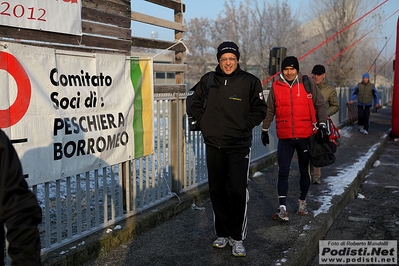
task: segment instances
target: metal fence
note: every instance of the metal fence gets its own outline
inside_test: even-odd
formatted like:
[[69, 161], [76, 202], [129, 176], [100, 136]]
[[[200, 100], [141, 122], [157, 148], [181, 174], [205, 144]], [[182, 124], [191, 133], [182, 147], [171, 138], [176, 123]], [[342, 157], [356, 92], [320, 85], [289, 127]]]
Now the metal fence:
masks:
[[[157, 94], [154, 98], [154, 154], [125, 162], [54, 181], [36, 185], [31, 188], [37, 196], [40, 205], [43, 211], [43, 221], [40, 225], [42, 252], [44, 254], [91, 234], [106, 227], [115, 225], [120, 221], [207, 182], [205, 150], [201, 133], [186, 131], [185, 101], [187, 94]], [[277, 150], [277, 139], [274, 125], [269, 129], [270, 139], [270, 145], [264, 146], [260, 142], [261, 124], [253, 129], [252, 162], [260, 161]], [[332, 118], [336, 125], [343, 124], [349, 120], [349, 114], [346, 105], [350, 98], [351, 92], [350, 88], [337, 88], [341, 109]], [[392, 88], [384, 88], [379, 90], [382, 105], [392, 101]], [[265, 91], [265, 98], [269, 92]]]

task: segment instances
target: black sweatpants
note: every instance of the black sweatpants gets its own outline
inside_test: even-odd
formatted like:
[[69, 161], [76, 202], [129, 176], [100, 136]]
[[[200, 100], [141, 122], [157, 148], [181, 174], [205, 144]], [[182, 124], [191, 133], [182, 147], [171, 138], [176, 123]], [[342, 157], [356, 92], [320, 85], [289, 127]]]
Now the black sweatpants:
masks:
[[250, 158], [250, 148], [232, 148], [220, 149], [207, 145], [206, 151], [208, 174], [208, 180], [210, 195], [214, 213], [214, 226], [217, 237], [231, 237], [235, 240], [245, 240], [247, 231], [247, 203], [249, 199], [249, 194], [247, 188], [249, 172]]
[[304, 139], [279, 139], [278, 143], [277, 154], [278, 163], [279, 167], [278, 176], [278, 181], [277, 185], [279, 204], [282, 205], [286, 205], [286, 200], [288, 192], [289, 184], [288, 180], [289, 176], [291, 162], [295, 151], [297, 152], [300, 175], [299, 183], [300, 187], [300, 192], [299, 199], [305, 200], [310, 186], [310, 158], [307, 147], [307, 139], [303, 138]]
[[369, 130], [370, 109], [372, 107], [370, 106], [358, 105], [358, 124], [359, 126], [363, 126], [364, 130]]

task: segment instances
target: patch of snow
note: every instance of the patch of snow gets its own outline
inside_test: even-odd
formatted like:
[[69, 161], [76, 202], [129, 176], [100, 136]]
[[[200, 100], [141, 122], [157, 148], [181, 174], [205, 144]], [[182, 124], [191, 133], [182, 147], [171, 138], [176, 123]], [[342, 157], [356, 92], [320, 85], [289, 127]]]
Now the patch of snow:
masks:
[[263, 176], [264, 174], [261, 172], [258, 171], [254, 173], [253, 177]]
[[313, 211], [315, 217], [321, 213], [327, 213], [332, 204], [332, 200], [334, 196], [338, 196], [343, 194], [345, 190], [353, 181], [357, 176], [359, 172], [363, 170], [368, 160], [372, 156], [379, 145], [379, 143], [377, 143], [372, 146], [364, 156], [357, 158], [356, 162], [352, 166], [346, 167], [342, 170], [335, 176], [330, 176], [326, 177], [324, 182], [327, 184], [328, 190], [322, 195], [324, 196], [317, 197], [317, 200], [322, 203], [318, 210]]
[[365, 199], [365, 196], [362, 194], [358, 193], [357, 198], [360, 199]]

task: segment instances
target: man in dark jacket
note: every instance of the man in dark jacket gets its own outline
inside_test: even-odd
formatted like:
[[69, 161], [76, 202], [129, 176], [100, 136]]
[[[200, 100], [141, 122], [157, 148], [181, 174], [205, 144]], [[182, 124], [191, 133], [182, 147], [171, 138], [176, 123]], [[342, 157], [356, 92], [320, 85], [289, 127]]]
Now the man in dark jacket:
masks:
[[[335, 87], [329, 84], [326, 79], [326, 71], [324, 66], [319, 64], [314, 66], [312, 70], [313, 78], [319, 89], [325, 101], [327, 110], [327, 116], [331, 117], [331, 116], [335, 114], [340, 110], [339, 101]], [[315, 184], [321, 184], [321, 167], [314, 167], [313, 169], [312, 182]]]
[[260, 124], [266, 115], [266, 105], [260, 80], [253, 75], [240, 69], [238, 62], [240, 56], [239, 47], [233, 42], [222, 42], [217, 49], [217, 57], [219, 61], [209, 93], [205, 92], [209, 73], [202, 77], [198, 86], [194, 93], [191, 111], [193, 117], [199, 125], [206, 145], [206, 152], [209, 190], [214, 212], [214, 226], [218, 238], [213, 243], [213, 247], [222, 248], [229, 243], [232, 247], [232, 253], [236, 256], [246, 256], [246, 251], [243, 244], [247, 231], [247, 204], [249, 197], [247, 188], [252, 140], [252, 131], [255, 126]]
[[[11, 259], [11, 265], [41, 265], [40, 251], [41, 253], [40, 237], [37, 225], [41, 222], [42, 214], [35, 195], [30, 191], [22, 173], [22, 168], [17, 154], [9, 139], [4, 132], [0, 129], [0, 251], [3, 252], [5, 242], [4, 235], [4, 223], [7, 229], [8, 254]], [[4, 265], [4, 255], [0, 264]]]

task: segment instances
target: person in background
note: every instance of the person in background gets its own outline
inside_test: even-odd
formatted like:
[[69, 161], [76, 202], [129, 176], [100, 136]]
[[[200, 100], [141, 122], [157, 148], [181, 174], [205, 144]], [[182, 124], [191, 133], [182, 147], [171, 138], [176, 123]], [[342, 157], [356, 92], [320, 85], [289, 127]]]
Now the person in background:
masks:
[[[8, 242], [8, 254], [11, 259], [11, 265], [41, 265], [41, 259], [40, 255], [41, 251], [40, 237], [38, 229], [38, 225], [42, 219], [42, 212], [35, 195], [29, 189], [22, 173], [21, 163], [15, 150], [6, 134], [0, 128], [0, 224], [0, 252], [4, 251], [5, 237], [4, 224], [6, 227], [6, 235]], [[0, 265], [3, 265], [5, 257], [4, 255]]]
[[374, 98], [375, 105], [377, 109], [380, 108], [378, 93], [373, 83], [370, 83], [370, 76], [368, 73], [364, 73], [362, 78], [362, 82], [358, 83], [353, 90], [353, 92], [349, 103], [352, 104], [357, 97], [358, 117], [358, 121], [359, 131], [365, 135], [369, 135], [368, 134], [370, 123], [370, 109], [372, 105], [372, 101]]
[[266, 105], [263, 95], [263, 90], [260, 80], [253, 75], [241, 69], [239, 63], [240, 54], [238, 46], [233, 42], [222, 42], [217, 49], [217, 59], [219, 63], [216, 69], [213, 81], [208, 94], [205, 90], [209, 73], [205, 74], [201, 79], [193, 95], [191, 111], [193, 117], [199, 126], [206, 145], [206, 157], [208, 172], [208, 183], [214, 214], [214, 225], [217, 238], [213, 243], [213, 247], [224, 248], [228, 243], [232, 248], [232, 255], [237, 256], [247, 256], [243, 243], [247, 233], [247, 205], [249, 198], [247, 187], [248, 183], [252, 138], [252, 131], [255, 126], [260, 124], [266, 115]]
[[[324, 65], [315, 65], [312, 70], [313, 78], [315, 82], [320, 90], [326, 103], [327, 112], [327, 116], [331, 117], [340, 110], [339, 102], [337, 94], [336, 89], [332, 86], [326, 81], [326, 71]], [[321, 182], [320, 177], [321, 179], [321, 167], [314, 167], [313, 169], [312, 180], [314, 184], [320, 184]]]
[[[287, 198], [289, 182], [288, 181], [291, 163], [295, 150], [298, 157], [298, 162], [300, 174], [300, 189], [297, 213], [304, 216], [308, 213], [306, 201], [306, 197], [310, 186], [310, 157], [307, 146], [309, 137], [313, 134], [314, 127], [309, 105], [308, 94], [303, 83], [303, 76], [299, 72], [299, 63], [297, 58], [293, 56], [288, 56], [282, 62], [281, 68], [282, 72], [277, 80], [272, 84], [267, 101], [267, 114], [263, 122], [262, 140], [262, 144], [266, 146], [269, 142], [268, 130], [275, 116], [276, 121], [275, 125], [278, 139], [277, 155], [278, 165], [278, 178], [277, 187], [279, 206], [278, 211], [273, 216], [273, 220], [289, 221], [287, 206]], [[328, 132], [326, 124], [327, 111], [323, 97], [315, 82], [309, 78], [313, 104], [317, 114], [318, 129], [317, 136], [318, 141], [328, 141]]]

